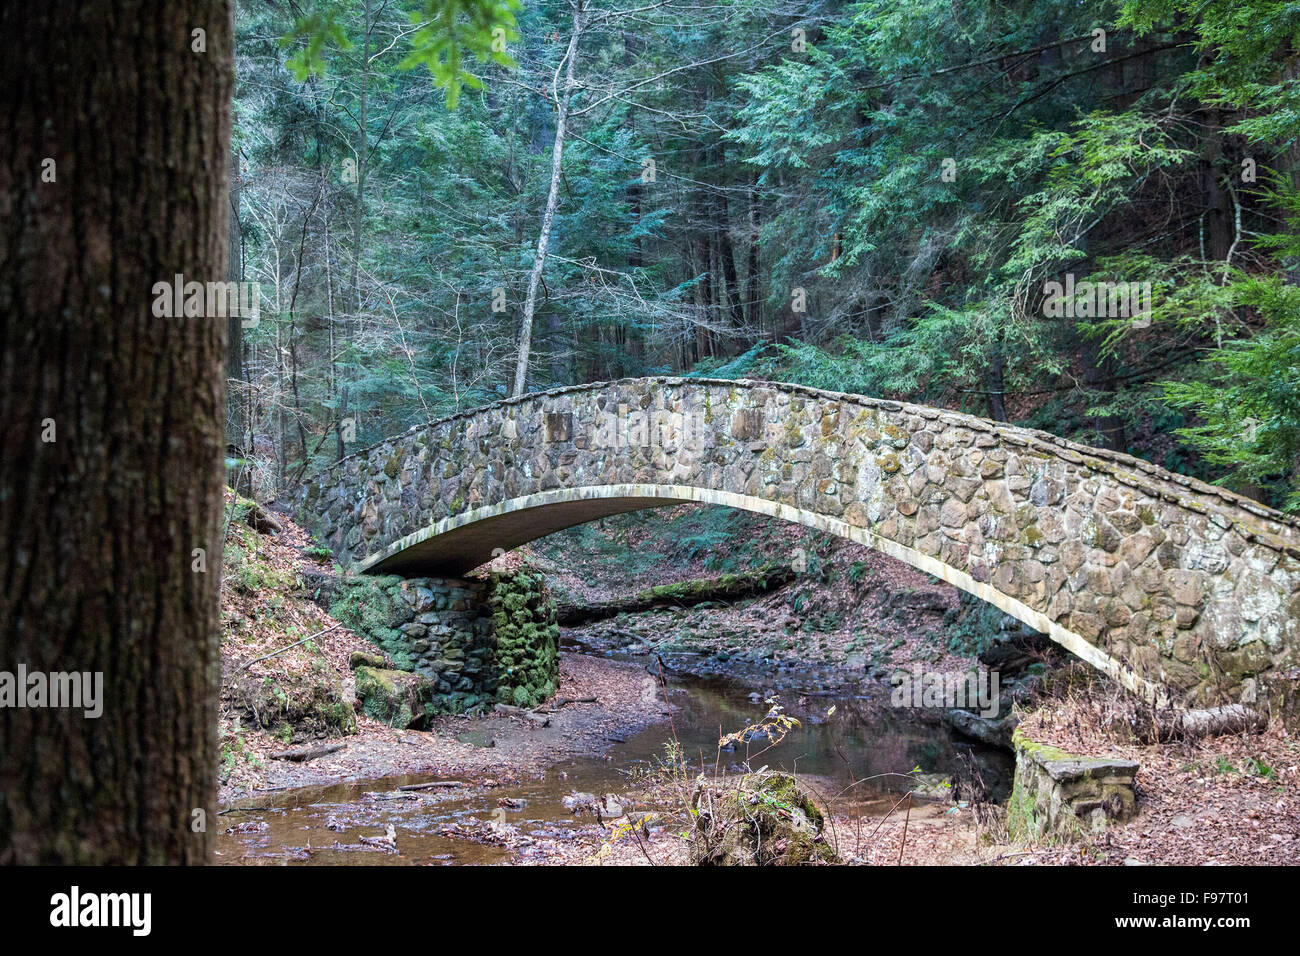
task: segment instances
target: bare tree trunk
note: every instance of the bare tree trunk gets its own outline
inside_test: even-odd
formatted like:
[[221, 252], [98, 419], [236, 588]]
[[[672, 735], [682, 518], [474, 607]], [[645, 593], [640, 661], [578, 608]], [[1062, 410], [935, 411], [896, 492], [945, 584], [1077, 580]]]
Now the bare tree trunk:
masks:
[[[227, 318], [227, 349], [226, 376], [229, 390], [230, 383], [234, 383], [234, 393], [228, 397], [228, 441], [243, 452], [244, 418], [243, 396], [238, 389], [243, 377], [242, 351], [243, 347], [243, 316], [232, 314]], [[238, 216], [239, 196], [238, 192], [239, 156], [232, 153], [229, 195], [229, 240], [227, 277], [229, 281], [238, 282], [243, 281], [242, 258], [242, 233]]]
[[562, 90], [557, 92], [557, 114], [552, 156], [551, 180], [526, 296], [520, 331], [518, 353], [512, 395], [519, 396], [525, 392], [531, 347], [533, 320], [536, 307], [537, 293], [544, 267], [558, 201], [558, 192], [561, 178], [563, 149], [571, 94], [574, 84], [574, 70], [583, 24], [584, 3], [580, 0], [574, 8], [572, 34], [566, 53], [565, 77]]
[[761, 338], [762, 328], [762, 314], [760, 306], [759, 250], [760, 228], [760, 214], [757, 192], [757, 183], [752, 181], [748, 194], [748, 211], [749, 237], [745, 291], [746, 316], [749, 325]]
[[[371, 55], [371, 38], [374, 27], [371, 0], [364, 0], [364, 37], [358, 111], [358, 143], [356, 153], [356, 204], [352, 232], [353, 260], [351, 266], [350, 284], [352, 295], [353, 317], [359, 318], [362, 306], [359, 279], [359, 270], [365, 207], [364, 198], [368, 149], [368, 74]], [[341, 388], [339, 402], [339, 416], [336, 426], [337, 452], [340, 459], [345, 456], [344, 421], [348, 414], [349, 390], [346, 381]], [[344, 331], [345, 345], [349, 347], [353, 344], [353, 318], [346, 318]]]
[[[720, 292], [719, 304], [730, 311], [730, 327], [739, 332], [744, 326], [744, 309], [731, 235], [729, 202], [726, 193], [714, 194], [714, 211], [717, 236], [718, 255], [721, 266], [720, 281], [725, 283], [725, 303]], [[726, 169], [725, 151], [718, 145], [716, 152], [719, 175]]]
[[102, 675], [101, 716], [87, 718], [84, 707], [0, 707], [0, 863], [123, 864], [201, 863], [210, 860], [216, 808], [218, 655], [226, 325], [224, 315], [156, 315], [157, 283], [226, 281], [233, 17], [231, 3], [193, 0], [47, 0], [0, 5], [0, 33], [8, 39], [0, 99], [0, 329], [0, 612], [4, 671], [89, 673]]
[[[1081, 353], [1083, 369], [1083, 382], [1089, 388], [1101, 393], [1107, 403], [1111, 403], [1116, 389], [1116, 362], [1113, 355], [1102, 355], [1100, 345], [1096, 336], [1086, 336]], [[1123, 417], [1114, 414], [1096, 417], [1096, 426], [1100, 433], [1098, 444], [1102, 447], [1117, 451], [1125, 451], [1126, 440]]]
[[991, 418], [996, 421], [1003, 422], [1007, 421], [1007, 414], [1005, 404], [1005, 358], [1001, 344], [999, 342], [994, 348], [986, 375], [986, 385], [989, 413]]

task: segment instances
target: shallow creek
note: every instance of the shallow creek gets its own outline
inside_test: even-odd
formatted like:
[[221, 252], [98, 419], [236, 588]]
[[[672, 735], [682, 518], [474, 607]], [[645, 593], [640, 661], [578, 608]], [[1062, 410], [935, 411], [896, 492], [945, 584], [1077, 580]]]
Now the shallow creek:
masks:
[[[274, 792], [223, 811], [218, 846], [220, 862], [251, 864], [478, 864], [503, 862], [519, 851], [475, 842], [454, 832], [489, 820], [511, 824], [533, 840], [572, 840], [580, 826], [593, 822], [590, 816], [576, 818], [561, 802], [570, 793], [617, 794], [658, 765], [674, 735], [692, 773], [741, 772], [745, 764], [794, 771], [840, 811], [882, 814], [918, 783], [909, 771], [971, 778], [973, 768], [994, 795], [1004, 796], [1010, 782], [1010, 757], [957, 738], [939, 724], [919, 721], [915, 712], [888, 708], [887, 694], [867, 697], [853, 695], [780, 693], [781, 702], [800, 723], [775, 747], [762, 738], [720, 752], [719, 735], [739, 731], [761, 719], [768, 707], [752, 687], [722, 680], [682, 677], [669, 683], [674, 716], [612, 745], [605, 753], [557, 763], [543, 775], [496, 787], [468, 779], [466, 787], [404, 792], [397, 788], [438, 779], [425, 773]], [[390, 824], [395, 829], [398, 854], [362, 842], [360, 837], [379, 838]]]

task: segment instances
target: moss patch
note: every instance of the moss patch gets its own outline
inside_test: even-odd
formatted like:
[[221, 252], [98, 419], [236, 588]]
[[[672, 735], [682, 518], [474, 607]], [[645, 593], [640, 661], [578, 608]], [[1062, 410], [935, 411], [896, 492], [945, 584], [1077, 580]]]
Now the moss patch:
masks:
[[399, 729], [422, 729], [426, 726], [434, 696], [434, 688], [429, 680], [412, 672], [361, 666], [355, 670], [356, 694], [368, 716]]
[[330, 606], [330, 615], [355, 632], [363, 635], [386, 652], [399, 669], [409, 669], [413, 664], [398, 628], [405, 620], [404, 614], [398, 603], [402, 578], [395, 576], [357, 576], [347, 575], [339, 578], [334, 602]]
[[513, 572], [492, 573], [488, 580], [487, 601], [493, 626], [495, 686], [496, 701], [530, 709], [553, 696], [558, 688], [559, 630], [555, 604], [540, 573], [526, 567]]
[[693, 864], [707, 866], [731, 866], [752, 865], [781, 866], [841, 863], [833, 847], [827, 842], [824, 816], [811, 797], [790, 774], [771, 772], [746, 774], [733, 789], [702, 785], [692, 794], [691, 807], [695, 824], [691, 834], [690, 856]]

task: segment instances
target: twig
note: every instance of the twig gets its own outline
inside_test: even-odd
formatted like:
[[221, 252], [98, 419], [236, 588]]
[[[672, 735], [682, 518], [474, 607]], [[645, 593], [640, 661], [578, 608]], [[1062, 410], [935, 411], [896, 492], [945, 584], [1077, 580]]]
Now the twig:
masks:
[[909, 819], [910, 821], [910, 811], [912, 804], [912, 794], [909, 790], [908, 796], [908, 804], [900, 846], [899, 854], [897, 864], [901, 865], [904, 851]]
[[666, 685], [666, 681], [663, 675], [663, 659], [656, 653], [659, 670], [658, 674], [664, 698], [664, 702], [668, 712], [670, 728], [675, 746], [680, 753], [680, 744], [675, 729], [675, 723], [672, 716], [672, 705], [668, 698], [668, 694]]
[[980, 866], [986, 866], [1004, 860], [1022, 856], [1033, 856], [1037, 854], [1037, 851], [1027, 850], [1001, 854], [988, 860], [978, 862], [973, 865]]
[[333, 625], [285, 647], [249, 661], [240, 667], [236, 673], [239, 673], [249, 668], [253, 664], [270, 658], [278, 655], [288, 650], [305, 643], [330, 632], [341, 626], [341, 622]]
[[418, 791], [442, 788], [458, 788], [466, 785], [461, 781], [451, 780], [449, 781], [435, 781], [419, 784], [404, 785], [397, 788], [400, 791]]
[[278, 760], [287, 760], [295, 762], [304, 762], [342, 750], [347, 745], [343, 743], [336, 743], [326, 745], [302, 747], [271, 754], [269, 759]]

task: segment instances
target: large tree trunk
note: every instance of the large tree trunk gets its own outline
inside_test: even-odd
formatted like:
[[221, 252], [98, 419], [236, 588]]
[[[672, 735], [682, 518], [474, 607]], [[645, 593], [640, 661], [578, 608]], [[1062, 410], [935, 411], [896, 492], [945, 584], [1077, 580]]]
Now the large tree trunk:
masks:
[[572, 32], [566, 55], [565, 76], [562, 89], [557, 92], [557, 112], [552, 154], [551, 179], [523, 311], [512, 395], [516, 397], [524, 393], [530, 357], [533, 322], [539, 285], [544, 268], [558, 201], [558, 193], [562, 172], [562, 159], [570, 99], [574, 85], [574, 72], [583, 25], [583, 5], [580, 1], [574, 8]]
[[[230, 3], [192, 0], [47, 0], [0, 6], [7, 61], [0, 87], [0, 257], [0, 554], [0, 671], [103, 672], [102, 716], [88, 719], [81, 708], [0, 709], [0, 863], [197, 863], [209, 860], [215, 818], [218, 603], [224, 436], [224, 316], [156, 317], [154, 283], [225, 281], [233, 21]], [[56, 182], [42, 182], [42, 160], [56, 161]], [[193, 30], [205, 30], [206, 52], [193, 51]], [[206, 571], [196, 571], [195, 548], [205, 551]]]

